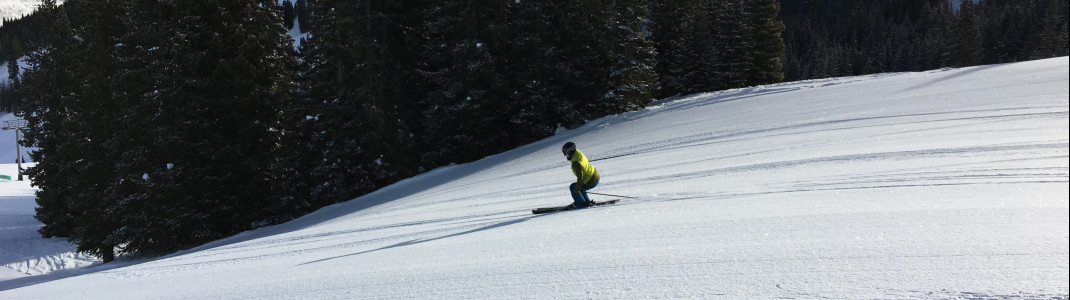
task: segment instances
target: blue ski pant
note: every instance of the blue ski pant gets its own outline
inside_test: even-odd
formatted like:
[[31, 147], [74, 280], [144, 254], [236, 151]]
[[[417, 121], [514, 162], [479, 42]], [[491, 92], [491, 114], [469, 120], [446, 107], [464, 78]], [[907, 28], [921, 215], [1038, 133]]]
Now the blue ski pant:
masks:
[[599, 181], [595, 181], [594, 183], [590, 184], [585, 184], [581, 186], [578, 193], [576, 187], [577, 183], [572, 183], [570, 186], [570, 191], [574, 200], [575, 204], [579, 205], [588, 202], [592, 201], [588, 195], [587, 191], [594, 188], [598, 185]]

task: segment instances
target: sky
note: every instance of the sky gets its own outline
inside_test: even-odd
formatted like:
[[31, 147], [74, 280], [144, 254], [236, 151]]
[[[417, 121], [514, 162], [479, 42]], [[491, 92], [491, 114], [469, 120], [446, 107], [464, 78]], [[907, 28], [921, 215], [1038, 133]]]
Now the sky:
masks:
[[[655, 102], [645, 109], [590, 121], [587, 125], [475, 162], [439, 168], [350, 201], [329, 206], [288, 223], [262, 228], [159, 258], [122, 256], [108, 265], [63, 253], [63, 240], [33, 238], [33, 188], [21, 182], [0, 182], [0, 240], [0, 295], [0, 299], [391, 299], [444, 298], [448, 299], [823, 298], [846, 299], [909, 298], [1067, 299], [1070, 249], [1070, 121], [1070, 61], [1065, 57], [1020, 63], [803, 81], [700, 94]], [[574, 177], [558, 149], [568, 140], [576, 143], [603, 177], [595, 192], [631, 196], [614, 205], [541, 215], [530, 214], [533, 208], [567, 205], [571, 200], [567, 190]]]

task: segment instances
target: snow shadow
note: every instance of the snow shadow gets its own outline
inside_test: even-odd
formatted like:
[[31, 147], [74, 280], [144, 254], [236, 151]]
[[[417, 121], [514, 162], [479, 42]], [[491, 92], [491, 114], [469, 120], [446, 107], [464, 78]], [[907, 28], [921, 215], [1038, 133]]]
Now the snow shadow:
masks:
[[[646, 109], [626, 113], [612, 118], [611, 124], [628, 122], [645, 118], [654, 115], [662, 114], [667, 112], [688, 110], [694, 108], [753, 98], [792, 92], [808, 88], [810, 86], [801, 86], [796, 83], [752, 87], [706, 93], [700, 93], [684, 96], [671, 97], [650, 103]], [[830, 85], [841, 84], [844, 82], [839, 82], [834, 84], [825, 84]], [[607, 124], [598, 124], [604, 126]]]
[[[196, 254], [201, 252], [254, 240], [298, 231], [374, 207], [426, 191], [492, 168], [542, 148], [524, 147], [528, 150], [516, 150], [493, 156], [468, 164], [443, 167], [391, 185], [369, 194], [349, 201], [327, 206], [302, 217], [286, 223], [261, 228], [245, 232], [165, 256], [149, 258], [120, 256], [113, 262], [80, 269], [62, 270], [48, 274], [16, 278], [0, 282], [0, 291], [12, 289], [44, 283], [71, 277], [110, 271], [122, 268], [173, 258]], [[414, 240], [374, 250], [348, 255], [348, 256], [429, 242], [483, 231], [519, 223], [531, 218], [513, 219], [494, 223], [467, 231], [434, 238]], [[12, 244], [6, 243], [0, 249]], [[4, 216], [3, 222], [10, 220]], [[463, 226], [467, 229], [473, 225]], [[444, 220], [428, 220], [434, 222]], [[376, 230], [364, 228], [360, 230]], [[5, 233], [4, 240], [9, 237]]]
[[949, 73], [948, 71], [936, 72], [937, 73], [947, 73], [946, 75], [932, 80], [923, 81], [921, 84], [909, 87], [902, 90], [899, 92], [905, 92], [914, 90], [930, 88], [939, 85], [944, 82], [954, 79], [963, 77], [972, 74], [1007, 65], [1001, 64], [996, 65], [989, 65], [958, 69], [951, 69]]
[[308, 265], [349, 257], [386, 250], [431, 242], [439, 240], [462, 236], [517, 224], [539, 217], [546, 215], [532, 215], [502, 222], [497, 222], [473, 229], [465, 231], [432, 238], [415, 239], [387, 246], [375, 249], [349, 254], [327, 258], [306, 262], [298, 265]]
[[[378, 206], [387, 204], [397, 200], [427, 192], [451, 183], [464, 180], [468, 177], [530, 155], [545, 151], [548, 159], [557, 157], [556, 148], [558, 144], [593, 129], [585, 126], [574, 130], [570, 130], [518, 148], [468, 163], [441, 167], [393, 184], [363, 196], [344, 202], [328, 206], [286, 223], [260, 228], [215, 241], [161, 258], [173, 257], [241, 243], [253, 240], [295, 232], [322, 224]], [[526, 219], [516, 222], [510, 221], [451, 236], [461, 235], [518, 223]]]
[[144, 261], [133, 262], [125, 261], [117, 261], [107, 264], [98, 264], [90, 267], [79, 269], [73, 269], [59, 270], [48, 274], [22, 277], [3, 281], [0, 281], [0, 291], [8, 290], [35, 285], [77, 276], [107, 271], [116, 269], [145, 263], [151, 261]]

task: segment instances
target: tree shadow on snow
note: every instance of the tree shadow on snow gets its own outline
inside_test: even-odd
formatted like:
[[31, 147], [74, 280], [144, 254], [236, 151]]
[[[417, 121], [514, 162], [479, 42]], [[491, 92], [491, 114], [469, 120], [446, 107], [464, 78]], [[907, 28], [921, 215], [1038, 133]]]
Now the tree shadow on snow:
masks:
[[495, 223], [462, 232], [431, 238], [415, 239], [375, 249], [349, 254], [327, 258], [307, 262], [298, 265], [307, 265], [360, 255], [375, 252], [402, 247], [415, 245], [444, 239], [467, 235], [521, 223], [544, 215], [533, 215], [529, 216], [507, 221]]

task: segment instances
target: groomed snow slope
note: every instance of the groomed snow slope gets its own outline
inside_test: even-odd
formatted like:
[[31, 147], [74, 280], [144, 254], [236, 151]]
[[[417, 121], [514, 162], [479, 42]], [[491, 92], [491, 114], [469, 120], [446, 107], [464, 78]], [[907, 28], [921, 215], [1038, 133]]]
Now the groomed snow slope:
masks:
[[[348, 202], [328, 207], [293, 222], [261, 229], [159, 259], [124, 259], [110, 264], [0, 282], [0, 299], [189, 299], [272, 298], [310, 299], [521, 298], [819, 298], [1068, 298], [1070, 144], [1067, 57], [1024, 63], [798, 82], [697, 95], [659, 103], [641, 111], [603, 118], [547, 139], [472, 163], [442, 168]], [[566, 141], [575, 141], [604, 176], [595, 192], [637, 196], [614, 205], [545, 215], [530, 215], [531, 208], [568, 204], [567, 186], [573, 178], [558, 148]]]

